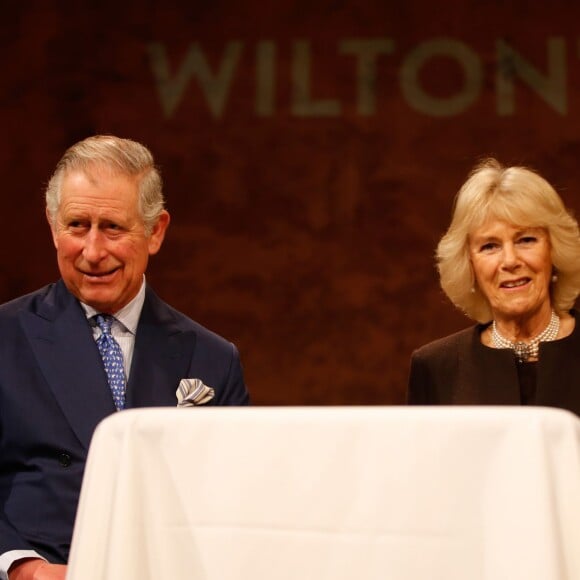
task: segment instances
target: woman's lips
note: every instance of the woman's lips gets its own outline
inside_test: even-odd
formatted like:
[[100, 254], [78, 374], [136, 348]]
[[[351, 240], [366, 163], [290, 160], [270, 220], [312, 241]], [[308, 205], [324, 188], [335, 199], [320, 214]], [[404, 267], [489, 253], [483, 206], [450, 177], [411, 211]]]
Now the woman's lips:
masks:
[[500, 283], [500, 287], [508, 289], [519, 288], [526, 285], [530, 282], [530, 278], [525, 277], [527, 278], [519, 278], [515, 280], [511, 280], [505, 281]]

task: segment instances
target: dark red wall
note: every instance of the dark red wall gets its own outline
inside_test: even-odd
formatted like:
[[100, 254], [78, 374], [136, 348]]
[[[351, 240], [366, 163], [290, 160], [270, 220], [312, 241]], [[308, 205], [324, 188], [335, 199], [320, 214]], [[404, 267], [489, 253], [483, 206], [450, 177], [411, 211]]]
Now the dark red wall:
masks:
[[112, 133], [139, 140], [151, 147], [164, 174], [169, 209], [173, 219], [164, 248], [151, 264], [149, 279], [164, 299], [239, 345], [254, 401], [259, 404], [386, 404], [403, 402], [409, 356], [415, 347], [469, 324], [441, 295], [433, 263], [434, 247], [447, 225], [453, 197], [475, 161], [491, 154], [506, 163], [524, 163], [537, 169], [555, 185], [569, 206], [579, 210], [578, 181], [580, 174], [580, 9], [572, 2], [541, 2], [322, 1], [265, 3], [218, 0], [210, 2], [7, 2], [1, 7], [0, 163], [3, 209], [0, 218], [0, 300], [7, 300], [55, 279], [58, 274], [43, 208], [43, 187], [65, 147], [93, 133]]

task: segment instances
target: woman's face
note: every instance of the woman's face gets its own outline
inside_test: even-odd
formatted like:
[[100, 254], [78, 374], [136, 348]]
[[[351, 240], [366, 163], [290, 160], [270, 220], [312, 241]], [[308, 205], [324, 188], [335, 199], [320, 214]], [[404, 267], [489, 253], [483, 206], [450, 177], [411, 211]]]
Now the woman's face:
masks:
[[548, 232], [543, 228], [524, 228], [491, 218], [480, 227], [471, 232], [469, 239], [469, 254], [478, 286], [489, 302], [495, 319], [504, 320], [525, 318], [551, 309], [549, 289], [552, 275], [551, 250]]

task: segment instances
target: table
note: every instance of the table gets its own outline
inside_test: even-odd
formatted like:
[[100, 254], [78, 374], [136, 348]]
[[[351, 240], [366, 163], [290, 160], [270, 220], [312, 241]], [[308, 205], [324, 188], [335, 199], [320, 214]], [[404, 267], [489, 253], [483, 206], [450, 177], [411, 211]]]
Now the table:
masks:
[[479, 407], [309, 407], [195, 408], [183, 409], [147, 409], [122, 411], [99, 424], [91, 445], [72, 544], [68, 580], [578, 580], [580, 576], [580, 420], [567, 411], [543, 408]]

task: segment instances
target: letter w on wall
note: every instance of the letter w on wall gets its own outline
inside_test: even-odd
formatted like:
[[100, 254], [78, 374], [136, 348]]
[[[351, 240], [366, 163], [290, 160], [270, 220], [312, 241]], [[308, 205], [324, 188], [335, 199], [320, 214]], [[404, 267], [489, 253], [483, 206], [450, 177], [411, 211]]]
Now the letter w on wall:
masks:
[[164, 114], [167, 118], [171, 117], [181, 101], [191, 79], [195, 76], [198, 81], [213, 115], [218, 118], [223, 114], [227, 98], [236, 67], [242, 52], [242, 42], [232, 41], [227, 44], [217, 71], [213, 73], [198, 43], [192, 43], [181, 65], [172, 77], [170, 67], [164, 45], [160, 43], [151, 43], [148, 48], [152, 70], [154, 75]]

